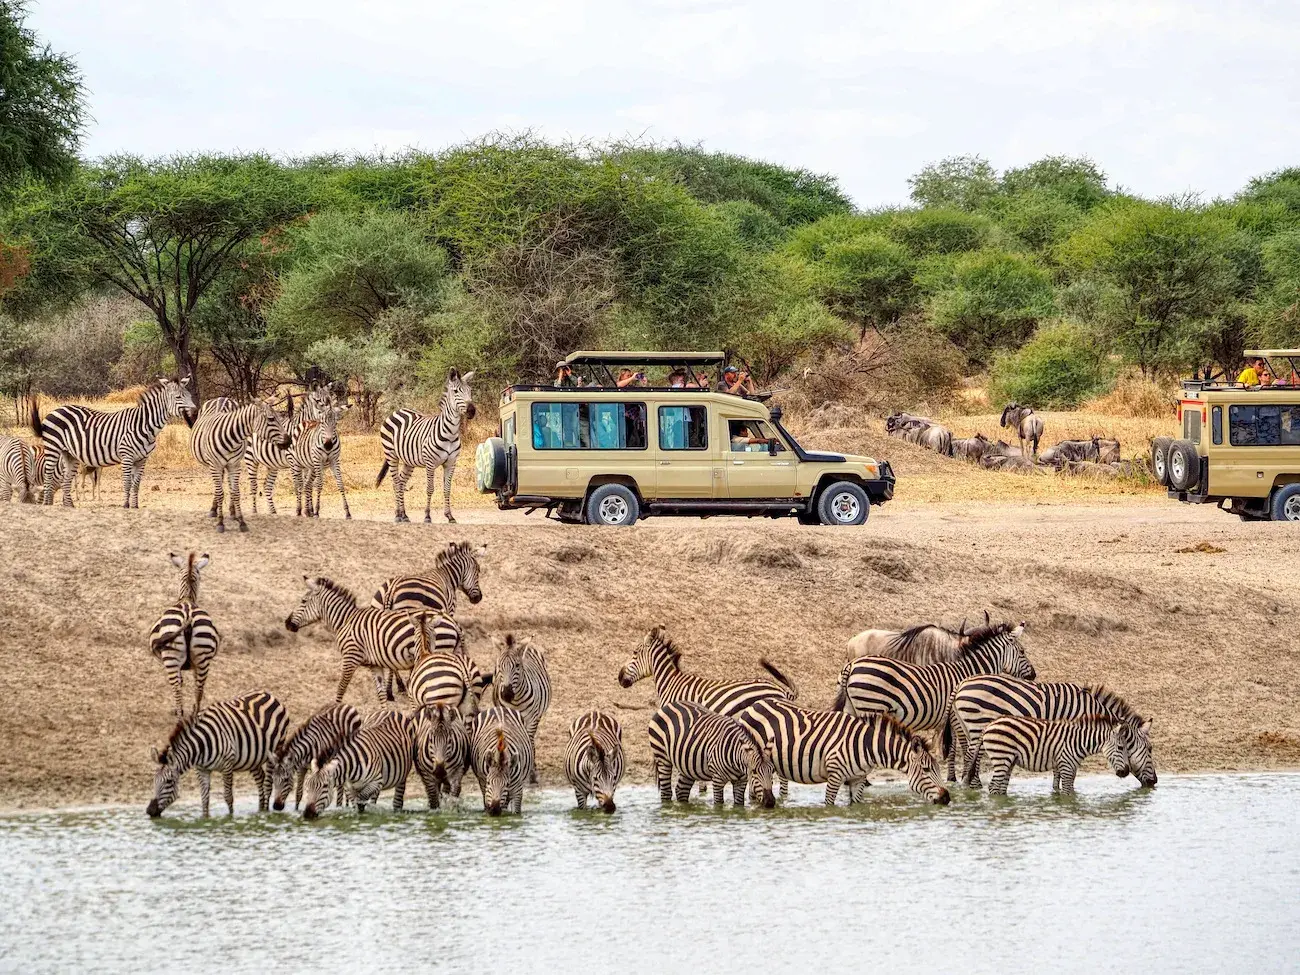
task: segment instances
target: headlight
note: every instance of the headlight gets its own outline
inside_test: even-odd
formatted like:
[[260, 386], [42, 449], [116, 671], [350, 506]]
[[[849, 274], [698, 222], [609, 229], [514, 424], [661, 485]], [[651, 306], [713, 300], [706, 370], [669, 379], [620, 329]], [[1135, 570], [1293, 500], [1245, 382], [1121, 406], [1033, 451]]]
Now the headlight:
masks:
[[877, 479], [879, 476], [879, 469], [877, 465], [871, 464], [865, 464], [864, 467], [866, 471], [868, 478], [873, 479]]

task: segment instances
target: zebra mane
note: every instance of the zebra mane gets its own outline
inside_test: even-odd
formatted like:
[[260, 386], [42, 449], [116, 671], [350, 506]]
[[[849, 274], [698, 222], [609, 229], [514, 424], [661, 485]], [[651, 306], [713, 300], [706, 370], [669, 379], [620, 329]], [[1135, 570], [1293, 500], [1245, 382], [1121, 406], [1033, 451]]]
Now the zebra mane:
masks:
[[189, 729], [193, 721], [193, 716], [179, 720], [171, 732], [165, 745], [158, 753], [157, 761], [159, 765], [167, 764], [172, 750], [179, 740]]
[[322, 767], [337, 756], [348, 739], [343, 730], [336, 730], [327, 743], [316, 751], [313, 760], [318, 769]]
[[672, 665], [678, 669], [681, 669], [681, 651], [675, 644], [672, 638], [668, 636], [666, 629], [661, 626], [655, 626], [650, 632], [647, 638], [647, 642], [651, 649], [662, 648], [667, 654]]
[[347, 599], [354, 608], [356, 605], [356, 596], [352, 591], [331, 579], [322, 576], [316, 578], [320, 587], [328, 591]]
[[434, 564], [439, 569], [443, 569], [454, 556], [464, 553], [467, 553], [470, 548], [470, 543], [466, 541], [460, 541], [449, 543], [435, 555]]
[[1143, 722], [1141, 718], [1123, 698], [1103, 685], [1087, 686], [1090, 694], [1095, 698], [1107, 717], [1113, 720]]
[[924, 737], [915, 733], [900, 722], [896, 717], [886, 712], [873, 712], [867, 720], [875, 720], [898, 733], [911, 747], [913, 741], [917, 741], [926, 752], [930, 753], [929, 744]]

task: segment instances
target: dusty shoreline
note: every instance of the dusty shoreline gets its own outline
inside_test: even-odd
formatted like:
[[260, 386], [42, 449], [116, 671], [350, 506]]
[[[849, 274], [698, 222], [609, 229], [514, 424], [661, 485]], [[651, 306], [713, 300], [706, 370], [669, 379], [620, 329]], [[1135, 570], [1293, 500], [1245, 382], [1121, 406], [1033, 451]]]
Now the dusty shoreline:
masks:
[[[294, 722], [332, 697], [339, 665], [331, 641], [321, 633], [287, 634], [281, 621], [300, 595], [302, 573], [327, 573], [366, 596], [389, 574], [421, 568], [448, 539], [487, 542], [483, 603], [463, 610], [472, 656], [488, 665], [504, 632], [526, 633], [547, 649], [555, 695], [538, 740], [543, 785], [559, 786], [566, 723], [587, 706], [608, 707], [624, 722], [633, 781], [647, 780], [644, 727], [650, 711], [648, 685], [621, 690], [613, 675], [648, 626], [664, 622], [685, 646], [687, 667], [718, 676], [751, 674], [760, 655], [769, 656], [793, 676], [806, 703], [828, 702], [847, 638], [864, 626], [993, 615], [1030, 621], [1025, 645], [1043, 677], [1108, 683], [1151, 718], [1161, 771], [1246, 771], [1300, 768], [1300, 642], [1294, 634], [1300, 565], [1286, 556], [1300, 539], [1291, 525], [1245, 525], [1216, 511], [1168, 503], [1118, 499], [1106, 504], [945, 504], [876, 511], [865, 530], [812, 529], [760, 520], [661, 520], [624, 533], [560, 525], [467, 509], [459, 526], [256, 518], [248, 535], [216, 536], [201, 516], [173, 510], [96, 507], [67, 511], [12, 505], [6, 510], [0, 563], [0, 811], [145, 803], [152, 789], [148, 750], [167, 735], [169, 694], [161, 669], [145, 649], [144, 634], [175, 591], [166, 553], [196, 547], [214, 556], [202, 593], [226, 640], [207, 687], [210, 700], [265, 686], [284, 701]], [[369, 706], [374, 692], [359, 676], [347, 700]], [[1205, 542], [1223, 552], [1178, 552]]]

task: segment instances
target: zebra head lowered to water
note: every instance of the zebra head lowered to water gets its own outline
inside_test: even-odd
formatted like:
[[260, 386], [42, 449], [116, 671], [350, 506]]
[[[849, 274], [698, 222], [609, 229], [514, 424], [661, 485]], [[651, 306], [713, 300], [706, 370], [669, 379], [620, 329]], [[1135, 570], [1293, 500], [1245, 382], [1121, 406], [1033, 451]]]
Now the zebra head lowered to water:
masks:
[[417, 710], [415, 720], [415, 767], [425, 786], [430, 809], [440, 808], [440, 793], [446, 793], [458, 799], [461, 794], [463, 776], [470, 766], [469, 739], [461, 713], [455, 706], [440, 705], [422, 706]]
[[621, 724], [611, 714], [597, 710], [591, 710], [580, 715], [571, 723], [565, 761], [566, 776], [574, 789], [578, 808], [585, 809], [588, 796], [594, 796], [604, 813], [613, 813], [616, 809], [614, 795], [624, 770]]

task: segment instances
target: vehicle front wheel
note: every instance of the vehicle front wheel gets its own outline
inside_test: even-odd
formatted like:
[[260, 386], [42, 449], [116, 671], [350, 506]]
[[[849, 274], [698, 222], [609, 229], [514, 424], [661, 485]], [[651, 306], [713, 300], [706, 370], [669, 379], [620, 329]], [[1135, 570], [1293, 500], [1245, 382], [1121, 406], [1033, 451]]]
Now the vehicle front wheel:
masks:
[[623, 484], [605, 484], [594, 489], [589, 496], [586, 506], [586, 519], [589, 524], [615, 526], [629, 526], [634, 524], [640, 516], [638, 499], [635, 493]]
[[1300, 484], [1289, 484], [1275, 490], [1271, 499], [1270, 512], [1273, 521], [1300, 521]]
[[821, 523], [825, 525], [844, 526], [861, 525], [867, 521], [870, 505], [869, 498], [863, 487], [851, 482], [843, 481], [833, 483], [824, 490], [818, 500], [817, 509]]

